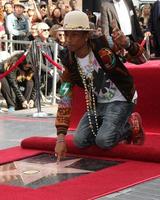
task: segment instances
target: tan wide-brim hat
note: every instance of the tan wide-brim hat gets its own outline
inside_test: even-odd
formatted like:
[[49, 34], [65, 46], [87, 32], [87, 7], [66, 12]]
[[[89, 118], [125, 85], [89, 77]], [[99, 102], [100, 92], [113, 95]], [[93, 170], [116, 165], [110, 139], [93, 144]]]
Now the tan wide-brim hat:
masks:
[[23, 8], [24, 9], [25, 9], [25, 5], [24, 4], [20, 2], [16, 2], [15, 4], [14, 2], [14, 7], [17, 6], [19, 6]]
[[89, 19], [86, 13], [83, 12], [78, 10], [73, 10], [75, 11], [71, 11], [66, 14], [64, 18], [63, 24], [63, 28], [58, 30], [69, 31], [92, 31], [95, 30], [90, 28], [90, 24]]

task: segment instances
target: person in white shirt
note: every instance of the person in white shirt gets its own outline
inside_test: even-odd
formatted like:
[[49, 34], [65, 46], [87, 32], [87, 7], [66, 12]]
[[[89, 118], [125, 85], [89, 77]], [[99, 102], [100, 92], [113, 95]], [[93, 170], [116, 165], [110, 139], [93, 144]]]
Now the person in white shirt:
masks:
[[117, 27], [125, 34], [123, 35], [129, 36], [129, 38], [137, 42], [142, 40], [143, 38], [143, 36], [136, 13], [132, 0], [101, 0], [100, 11], [101, 9], [101, 24], [103, 33], [107, 36], [111, 36], [113, 29], [112, 25], [113, 21], [115, 22]]

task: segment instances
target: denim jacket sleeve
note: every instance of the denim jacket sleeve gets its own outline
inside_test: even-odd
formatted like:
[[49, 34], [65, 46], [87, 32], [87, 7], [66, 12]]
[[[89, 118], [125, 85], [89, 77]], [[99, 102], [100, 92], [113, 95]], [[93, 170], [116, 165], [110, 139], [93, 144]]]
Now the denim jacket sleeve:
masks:
[[6, 26], [7, 30], [9, 33], [10, 34], [17, 36], [22, 35], [26, 35], [27, 32], [28, 34], [29, 28], [28, 20], [24, 17], [22, 17], [20, 22], [18, 24], [16, 16], [13, 14], [11, 14], [7, 16], [6, 21]]

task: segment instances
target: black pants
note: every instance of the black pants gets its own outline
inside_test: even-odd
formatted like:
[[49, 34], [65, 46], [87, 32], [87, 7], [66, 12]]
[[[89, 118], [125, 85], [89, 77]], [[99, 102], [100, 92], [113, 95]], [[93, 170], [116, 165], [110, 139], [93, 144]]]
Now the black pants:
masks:
[[[21, 109], [22, 109], [22, 103], [21, 101], [16, 94], [13, 89], [12, 86], [11, 87], [7, 79], [7, 78], [4, 77], [1, 81], [2, 86], [1, 87], [1, 91], [3, 96], [6, 101], [8, 108], [11, 106], [15, 107], [16, 110]], [[29, 80], [29, 81], [20, 82], [22, 83], [19, 86], [18, 84], [19, 88], [19, 89], [23, 95], [25, 99], [25, 100], [29, 101], [31, 96], [34, 84], [33, 80]], [[22, 86], [24, 89], [25, 90], [21, 90]]]

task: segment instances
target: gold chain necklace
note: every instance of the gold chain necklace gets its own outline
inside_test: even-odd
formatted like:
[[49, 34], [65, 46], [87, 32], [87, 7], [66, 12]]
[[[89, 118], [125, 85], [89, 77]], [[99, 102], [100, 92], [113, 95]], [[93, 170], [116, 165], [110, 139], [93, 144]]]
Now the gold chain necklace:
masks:
[[[96, 104], [94, 92], [93, 79], [93, 70], [92, 55], [90, 50], [89, 57], [89, 66], [92, 67], [91, 72], [89, 77], [86, 77], [84, 70], [80, 67], [80, 63], [78, 57], [76, 57], [78, 69], [84, 86], [85, 96], [86, 105], [87, 111], [88, 120], [89, 122], [89, 126], [93, 135], [96, 136], [96, 135], [98, 131], [98, 124], [96, 108]], [[93, 114], [96, 128], [96, 132], [94, 129], [93, 124], [91, 118], [91, 114]]]

